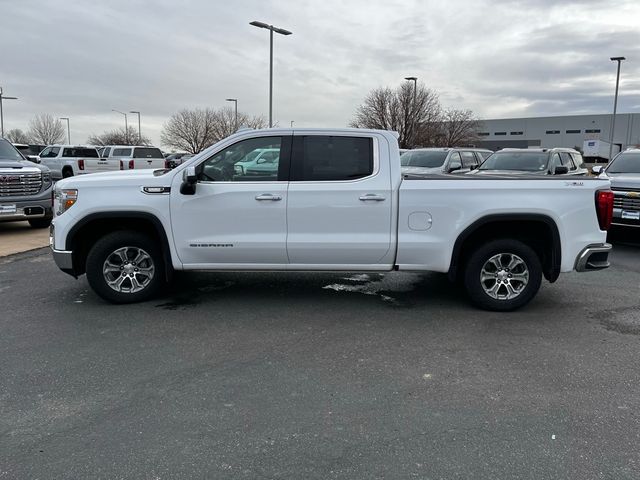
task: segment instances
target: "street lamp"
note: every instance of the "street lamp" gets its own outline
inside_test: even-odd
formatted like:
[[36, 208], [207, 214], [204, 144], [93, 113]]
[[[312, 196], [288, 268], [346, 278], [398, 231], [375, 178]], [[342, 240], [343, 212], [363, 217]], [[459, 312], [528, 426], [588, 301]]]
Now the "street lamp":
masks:
[[119, 113], [123, 115], [125, 120], [125, 143], [127, 144], [129, 143], [128, 136], [128, 131], [127, 114], [118, 110], [114, 109], [111, 110], [118, 113]]
[[70, 136], [70, 119], [67, 117], [59, 117], [60, 120], [66, 120], [67, 124], [67, 135], [68, 145], [71, 145]]
[[132, 113], [137, 114], [138, 118], [138, 145], [140, 145], [142, 144], [141, 139], [141, 129], [140, 112], [138, 111], [131, 111], [128, 113]]
[[226, 101], [235, 103], [235, 131], [239, 130], [238, 129], [238, 109], [237, 104], [238, 100], [234, 98], [227, 98]]
[[8, 96], [4, 96], [3, 93], [2, 87], [0, 87], [0, 137], [4, 137], [4, 131], [3, 116], [2, 101], [5, 100], [16, 100], [19, 98]]
[[615, 125], [617, 106], [618, 93], [620, 73], [621, 62], [627, 59], [624, 57], [611, 57], [610, 60], [613, 61], [617, 61], [617, 72], [615, 92], [613, 114], [612, 121], [612, 125], [611, 129], [610, 138], [609, 161], [612, 159], [613, 144]]
[[417, 93], [417, 77], [413, 76], [405, 77], [405, 80], [414, 82], [414, 93], [412, 113], [413, 113], [412, 118], [412, 145], [415, 141], [416, 127], [416, 115]]
[[286, 36], [292, 34], [292, 32], [281, 28], [275, 27], [262, 22], [254, 21], [249, 24], [259, 28], [264, 28], [270, 30], [270, 63], [269, 86], [269, 126], [271, 129], [273, 125], [272, 116], [272, 108], [273, 86], [273, 33], [275, 32]]
[[293, 128], [294, 122], [292, 119], [290, 122], [290, 127]]

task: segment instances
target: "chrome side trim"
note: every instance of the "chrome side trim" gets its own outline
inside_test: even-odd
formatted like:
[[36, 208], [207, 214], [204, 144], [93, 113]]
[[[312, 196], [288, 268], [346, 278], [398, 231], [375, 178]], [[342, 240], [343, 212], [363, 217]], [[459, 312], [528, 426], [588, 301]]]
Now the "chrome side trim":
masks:
[[[610, 267], [608, 260], [608, 254], [612, 249], [612, 245], [607, 243], [603, 243], [605, 244], [590, 245], [583, 249], [576, 259], [575, 270], [579, 272], [598, 270]], [[595, 254], [600, 254], [605, 253], [606, 255], [604, 260], [592, 260], [591, 257]]]

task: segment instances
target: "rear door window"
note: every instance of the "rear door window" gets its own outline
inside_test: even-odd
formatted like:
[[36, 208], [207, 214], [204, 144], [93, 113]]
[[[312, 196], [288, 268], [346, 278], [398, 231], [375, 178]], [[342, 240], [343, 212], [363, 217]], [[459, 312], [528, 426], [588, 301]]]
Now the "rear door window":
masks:
[[571, 156], [568, 152], [560, 152], [561, 157], [563, 165], [567, 166], [569, 170], [569, 171], [576, 170], [576, 166], [574, 165], [573, 160]]
[[43, 158], [53, 158], [57, 157], [57, 156], [60, 151], [60, 147], [49, 147], [44, 149], [41, 153], [40, 157]]
[[374, 170], [373, 151], [373, 138], [363, 137], [318, 136], [298, 136], [294, 138], [292, 181], [339, 181], [354, 180], [372, 175]]
[[462, 159], [462, 164], [464, 168], [472, 168], [476, 166], [477, 162], [476, 158], [473, 152], [463, 151], [464, 152], [460, 152]]

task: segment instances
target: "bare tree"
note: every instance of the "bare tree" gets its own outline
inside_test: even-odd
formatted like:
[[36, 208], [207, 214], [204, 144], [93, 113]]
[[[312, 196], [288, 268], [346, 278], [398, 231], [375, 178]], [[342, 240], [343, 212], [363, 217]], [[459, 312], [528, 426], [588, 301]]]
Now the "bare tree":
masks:
[[[161, 135], [162, 144], [176, 149], [193, 153], [198, 153], [219, 140], [226, 137], [235, 132], [235, 111], [229, 108], [217, 110], [206, 108], [207, 109], [182, 110], [171, 116], [164, 126]], [[261, 117], [250, 117], [246, 114], [238, 112], [238, 125], [254, 128], [264, 128], [266, 121]]]
[[435, 126], [441, 115], [441, 107], [437, 94], [422, 84], [418, 85], [414, 95], [414, 86], [406, 82], [394, 90], [388, 87], [375, 89], [368, 94], [363, 103], [357, 109], [353, 120], [350, 125], [357, 128], [373, 128], [398, 131], [399, 137], [400, 148], [406, 148], [416, 146], [432, 137]]
[[17, 144], [29, 144], [31, 140], [28, 134], [21, 129], [12, 129], [5, 134], [5, 138], [12, 143]]
[[136, 128], [129, 126], [125, 135], [125, 128], [120, 128], [113, 130], [107, 131], [99, 135], [92, 134], [88, 139], [88, 143], [92, 145], [151, 145], [151, 142], [149, 138], [143, 135], [140, 140], [140, 144], [138, 141], [138, 132]]
[[439, 146], [447, 147], [475, 145], [480, 138], [478, 134], [480, 123], [474, 116], [471, 110], [448, 109], [443, 112], [443, 116], [440, 125], [440, 134], [437, 142], [433, 143]]
[[30, 122], [28, 134], [34, 142], [46, 145], [50, 145], [60, 143], [64, 140], [66, 134], [66, 130], [61, 121], [50, 114], [46, 113], [36, 115]]

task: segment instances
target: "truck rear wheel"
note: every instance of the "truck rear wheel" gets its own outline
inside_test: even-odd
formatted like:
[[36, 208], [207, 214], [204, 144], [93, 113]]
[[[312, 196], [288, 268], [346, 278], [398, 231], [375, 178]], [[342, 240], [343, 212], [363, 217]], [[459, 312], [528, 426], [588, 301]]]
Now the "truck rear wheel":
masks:
[[165, 276], [165, 267], [163, 258], [160, 250], [154, 241], [147, 235], [132, 231], [117, 231], [109, 234], [97, 241], [90, 250], [86, 262], [86, 272], [88, 281], [93, 290], [105, 300], [115, 303], [131, 303], [143, 301], [151, 298], [157, 294], [162, 287]]
[[542, 270], [540, 261], [535, 251], [525, 244], [519, 241], [510, 239], [501, 239], [492, 241], [480, 247], [469, 257], [466, 267], [464, 278], [465, 287], [473, 303], [480, 308], [495, 311], [511, 311], [526, 305], [536, 294], [540, 288], [542, 277]]

